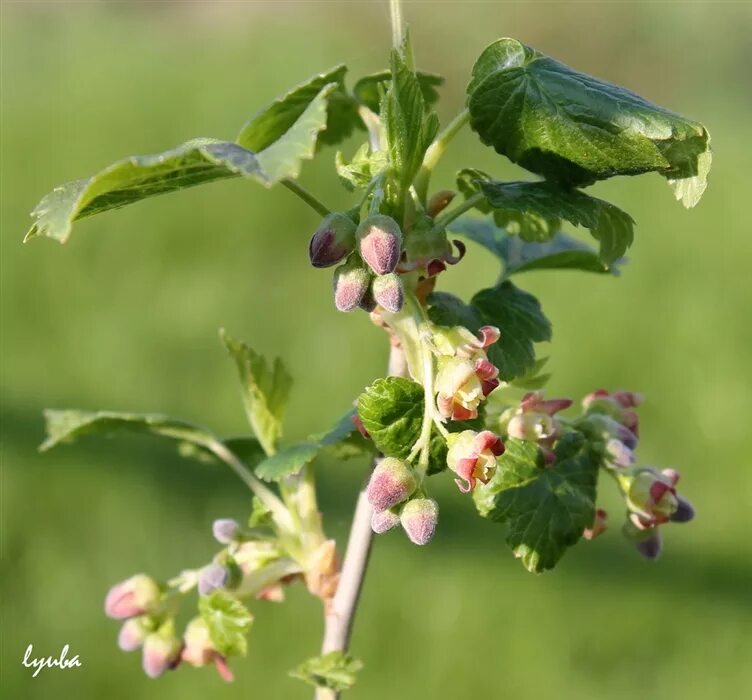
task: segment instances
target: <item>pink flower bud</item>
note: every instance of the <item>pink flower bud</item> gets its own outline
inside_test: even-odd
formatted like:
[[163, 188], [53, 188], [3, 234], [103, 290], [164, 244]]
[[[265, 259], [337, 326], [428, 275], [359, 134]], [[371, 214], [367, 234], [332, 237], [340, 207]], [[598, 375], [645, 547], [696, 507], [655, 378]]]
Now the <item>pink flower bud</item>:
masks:
[[156, 678], [160, 676], [167, 670], [175, 668], [180, 662], [181, 656], [182, 644], [174, 634], [174, 624], [170, 621], [161, 626], [159, 630], [148, 635], [144, 641], [142, 662], [145, 673], [152, 678]]
[[451, 433], [447, 441], [448, 446], [447, 463], [448, 467], [460, 477], [454, 481], [464, 494], [476, 487], [476, 482], [487, 483], [495, 473], [497, 466], [497, 457], [503, 454], [505, 448], [500, 438], [490, 431], [477, 432], [470, 430], [459, 433]]
[[622, 442], [612, 437], [606, 444], [606, 453], [608, 461], [612, 464], [619, 467], [627, 467], [632, 465], [635, 461], [634, 453]]
[[392, 510], [374, 511], [371, 521], [372, 530], [377, 534], [382, 534], [387, 531], [390, 530], [400, 523], [400, 516]]
[[583, 538], [587, 540], [592, 540], [601, 534], [606, 530], [607, 512], [602, 509], [597, 509], [595, 515], [593, 524], [590, 528], [586, 528], [583, 532]]
[[105, 602], [105, 613], [110, 617], [116, 619], [124, 619], [142, 614], [153, 610], [158, 606], [161, 594], [158, 584], [150, 577], [144, 574], [138, 574], [113, 586], [107, 594]]
[[120, 630], [118, 637], [118, 646], [123, 651], [132, 651], [141, 647], [146, 637], [153, 630], [147, 616], [140, 616], [131, 618], [125, 621]]
[[373, 295], [376, 302], [389, 312], [396, 313], [401, 310], [404, 303], [404, 296], [403, 285], [400, 276], [394, 273], [390, 273], [382, 276], [376, 277], [372, 284]]
[[357, 308], [365, 296], [370, 284], [370, 275], [366, 269], [360, 265], [355, 255], [349, 261], [335, 270], [333, 283], [335, 306], [339, 311], [348, 312]]
[[227, 567], [215, 562], [213, 562], [201, 570], [198, 580], [198, 590], [200, 595], [208, 595], [214, 590], [225, 587], [230, 582], [230, 572]]
[[183, 639], [184, 645], [181, 654], [181, 660], [195, 667], [200, 667], [208, 664], [216, 653], [216, 650], [211, 642], [209, 630], [207, 624], [204, 619], [200, 617], [196, 617], [191, 620], [186, 627]]
[[438, 504], [431, 498], [416, 498], [405, 504], [400, 514], [400, 519], [402, 526], [409, 538], [414, 544], [425, 545], [431, 540], [434, 534], [438, 519]]
[[366, 492], [369, 501], [377, 512], [384, 511], [404, 501], [415, 491], [417, 484], [414, 474], [406, 463], [396, 458], [388, 457], [381, 460], [375, 468], [368, 484]]
[[326, 216], [311, 239], [309, 246], [309, 255], [311, 263], [315, 268], [323, 268], [331, 266], [339, 262], [347, 256], [355, 248], [355, 234], [357, 226], [349, 217], [341, 213], [333, 213]]
[[378, 214], [367, 217], [358, 227], [356, 235], [359, 241], [360, 255], [376, 275], [383, 275], [394, 271], [399, 261], [401, 250], [402, 233], [396, 221], [390, 217]]
[[237, 521], [230, 519], [218, 519], [213, 522], [212, 529], [214, 538], [221, 544], [230, 544], [236, 539], [240, 531], [240, 527]]

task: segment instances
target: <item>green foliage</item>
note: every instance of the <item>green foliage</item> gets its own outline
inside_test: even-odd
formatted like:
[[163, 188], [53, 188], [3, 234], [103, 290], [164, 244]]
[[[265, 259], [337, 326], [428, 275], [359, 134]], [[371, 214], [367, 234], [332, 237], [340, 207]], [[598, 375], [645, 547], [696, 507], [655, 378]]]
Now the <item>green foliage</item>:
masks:
[[543, 313], [537, 298], [521, 290], [507, 280], [491, 288], [480, 290], [467, 305], [452, 294], [441, 292], [430, 294], [429, 318], [437, 324], [450, 327], [461, 324], [475, 333], [482, 325], [492, 325], [498, 327], [501, 333], [501, 338], [487, 349], [487, 354], [492, 363], [499, 369], [501, 380], [510, 381], [525, 374], [535, 366], [534, 343], [551, 340], [551, 325]]
[[209, 595], [199, 597], [199, 613], [208, 626], [211, 642], [220, 654], [226, 656], [245, 655], [247, 651], [247, 644], [246, 635], [252, 625], [253, 617], [245, 605], [229, 592], [221, 589], [216, 589]]
[[479, 486], [473, 494], [478, 511], [482, 516], [508, 525], [507, 543], [529, 571], [537, 573], [553, 568], [567, 549], [579, 540], [584, 529], [593, 523], [598, 470], [602, 455], [579, 433], [568, 433], [561, 438], [555, 448], [556, 462], [551, 466], [546, 466], [540, 449], [535, 443], [512, 439], [506, 440], [506, 452], [499, 458], [497, 472], [488, 484]]
[[280, 359], [276, 358], [271, 366], [264, 358], [243, 342], [233, 339], [222, 329], [219, 334], [226, 348], [235, 361], [242, 387], [243, 402], [248, 420], [256, 436], [268, 455], [275, 452], [277, 443], [282, 434], [282, 423], [292, 383], [292, 379], [284, 367]]
[[578, 72], [513, 39], [502, 38], [488, 46], [475, 63], [467, 90], [471, 125], [483, 142], [527, 169], [563, 185], [580, 186], [617, 175], [634, 175], [647, 172], [658, 172], [669, 180], [677, 197], [687, 207], [695, 206], [703, 193], [711, 163], [710, 138], [704, 126], [655, 105], [627, 90]]
[[372, 151], [368, 143], [364, 143], [357, 151], [349, 163], [345, 159], [341, 152], [337, 152], [335, 159], [335, 167], [341, 182], [345, 188], [351, 191], [366, 188], [373, 178], [385, 169], [387, 162], [387, 154], [383, 151]]
[[311, 658], [303, 663], [296, 669], [290, 672], [291, 676], [297, 678], [317, 687], [328, 688], [337, 692], [348, 690], [355, 684], [356, 675], [363, 667], [362, 661], [340, 651], [335, 651], [324, 655]]
[[[382, 95], [387, 91], [391, 81], [391, 73], [388, 69], [364, 77], [358, 80], [353, 87], [353, 94], [357, 100], [377, 114], [380, 112]], [[444, 83], [443, 77], [436, 74], [420, 71], [416, 71], [415, 73], [426, 108], [438, 102], [439, 96], [437, 88]]]

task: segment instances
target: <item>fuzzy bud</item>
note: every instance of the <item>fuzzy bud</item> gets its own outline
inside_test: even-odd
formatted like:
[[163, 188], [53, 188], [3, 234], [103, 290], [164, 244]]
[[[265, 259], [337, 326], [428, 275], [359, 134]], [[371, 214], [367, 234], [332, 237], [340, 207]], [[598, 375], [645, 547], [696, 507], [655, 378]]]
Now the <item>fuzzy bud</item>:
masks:
[[402, 233], [396, 221], [388, 216], [378, 214], [370, 216], [361, 223], [357, 230], [356, 236], [359, 242], [359, 248], [361, 256], [375, 274], [384, 275], [394, 271], [400, 258], [401, 251]]
[[149, 677], [156, 678], [162, 675], [165, 671], [176, 667], [180, 661], [182, 644], [174, 633], [174, 624], [170, 620], [158, 630], [150, 634], [145, 638], [143, 646], [143, 669]]
[[208, 595], [216, 589], [223, 588], [230, 582], [230, 572], [227, 567], [215, 562], [213, 562], [201, 570], [198, 580], [198, 590], [200, 595]]
[[189, 622], [184, 633], [184, 646], [181, 653], [181, 660], [195, 667], [201, 667], [211, 662], [216, 652], [216, 650], [211, 642], [209, 630], [206, 621], [200, 617], [196, 617]]
[[133, 651], [141, 647], [144, 641], [153, 628], [151, 627], [149, 618], [146, 616], [140, 616], [131, 618], [125, 621], [120, 630], [118, 637], [118, 646], [123, 651]]
[[218, 519], [213, 522], [212, 530], [214, 538], [221, 544], [225, 544], [226, 545], [232, 543], [238, 536], [240, 529], [238, 522], [232, 519]]
[[161, 594], [158, 584], [150, 577], [144, 574], [138, 574], [113, 586], [107, 594], [105, 602], [105, 614], [114, 619], [125, 619], [146, 613], [156, 608], [159, 602]]
[[370, 273], [361, 265], [355, 255], [349, 261], [335, 270], [333, 282], [335, 307], [340, 311], [349, 312], [358, 307], [369, 289], [370, 281]]
[[400, 516], [392, 510], [387, 509], [383, 511], [373, 511], [371, 522], [372, 530], [377, 534], [382, 534], [393, 528], [400, 523]]
[[309, 257], [312, 265], [317, 268], [323, 268], [331, 266], [343, 260], [355, 248], [355, 233], [358, 227], [349, 217], [341, 213], [332, 213], [325, 217], [321, 224], [312, 237], [309, 246]]
[[396, 458], [387, 457], [381, 460], [374, 469], [366, 490], [367, 497], [376, 512], [384, 511], [406, 500], [415, 491], [417, 484], [414, 474], [406, 463]]
[[390, 273], [375, 278], [372, 284], [373, 297], [376, 302], [389, 312], [396, 313], [401, 310], [404, 303], [404, 295], [403, 286], [400, 276], [394, 273]]
[[403, 508], [400, 515], [400, 523], [411, 541], [417, 545], [425, 545], [431, 540], [434, 534], [438, 519], [438, 505], [435, 500], [428, 498], [417, 498], [408, 502]]
[[670, 522], [685, 523], [693, 520], [695, 516], [695, 512], [694, 508], [689, 501], [688, 501], [681, 496], [677, 496], [677, 508], [675, 512], [669, 516]]

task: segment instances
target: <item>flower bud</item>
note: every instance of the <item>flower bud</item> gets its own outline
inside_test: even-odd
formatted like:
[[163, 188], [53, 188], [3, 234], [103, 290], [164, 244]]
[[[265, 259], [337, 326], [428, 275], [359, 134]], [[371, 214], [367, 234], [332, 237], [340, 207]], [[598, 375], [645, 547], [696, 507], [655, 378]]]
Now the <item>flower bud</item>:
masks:
[[662, 550], [662, 537], [656, 528], [648, 537], [636, 541], [635, 546], [638, 552], [644, 557], [650, 560], [654, 560], [658, 558]]
[[676, 512], [678, 505], [673, 479], [649, 469], [642, 469], [636, 471], [631, 479], [627, 479], [628, 489], [626, 493], [627, 504], [630, 510], [645, 524], [654, 524], [665, 523]]
[[388, 509], [381, 511], [373, 511], [371, 522], [372, 530], [377, 534], [382, 534], [387, 531], [390, 530], [400, 523], [400, 516], [392, 510]]
[[159, 585], [150, 577], [144, 574], [138, 574], [113, 586], [107, 594], [105, 602], [105, 611], [108, 616], [115, 619], [124, 619], [143, 614], [157, 608], [161, 595]]
[[325, 217], [311, 239], [309, 246], [309, 256], [312, 265], [317, 268], [323, 268], [331, 266], [339, 262], [347, 256], [355, 248], [355, 234], [357, 226], [349, 217], [341, 213], [332, 213]]
[[677, 496], [677, 508], [675, 512], [668, 517], [672, 522], [681, 523], [685, 523], [694, 519], [695, 515], [694, 507], [687, 500], [680, 496]]
[[391, 273], [374, 278], [372, 285], [373, 299], [389, 312], [396, 313], [401, 310], [404, 303], [404, 293], [401, 278], [396, 273]]
[[378, 214], [370, 216], [361, 223], [357, 230], [356, 236], [359, 241], [359, 248], [361, 256], [375, 274], [383, 275], [394, 271], [400, 258], [402, 237], [402, 233], [396, 221], [388, 216]]
[[447, 207], [455, 197], [457, 193], [449, 190], [443, 190], [435, 193], [429, 198], [426, 207], [426, 212], [429, 217], [433, 218]]
[[118, 637], [118, 646], [123, 651], [132, 651], [142, 646], [146, 637], [153, 629], [147, 616], [137, 616], [129, 619], [125, 621], [120, 630]]
[[205, 665], [211, 661], [216, 651], [211, 641], [208, 626], [204, 619], [200, 617], [196, 617], [191, 620], [186, 627], [183, 639], [184, 641], [184, 646], [181, 653], [181, 660], [186, 662], [195, 667], [200, 667]]
[[213, 591], [220, 588], [224, 588], [230, 581], [230, 572], [228, 568], [216, 562], [213, 562], [202, 569], [199, 575], [198, 582], [198, 590], [200, 595], [208, 595]]
[[168, 621], [158, 630], [148, 635], [144, 640], [142, 661], [145, 673], [152, 678], [156, 678], [163, 674], [166, 670], [174, 668], [180, 663], [182, 645], [179, 639], [174, 635], [174, 625], [173, 621]]
[[619, 467], [627, 467], [634, 464], [635, 458], [633, 451], [618, 439], [612, 438], [606, 444], [606, 454], [608, 462]]
[[447, 460], [447, 466], [461, 478], [454, 480], [462, 493], [470, 492], [476, 485], [476, 480], [486, 484], [495, 473], [497, 466], [496, 458], [504, 452], [504, 445], [500, 438], [490, 431], [484, 431], [477, 433], [471, 430], [467, 430], [460, 433], [451, 433], [447, 440], [448, 447]]
[[405, 504], [400, 514], [400, 523], [411, 541], [417, 545], [425, 545], [431, 540], [434, 534], [438, 519], [438, 505], [435, 500], [428, 498], [416, 498]]
[[583, 538], [587, 540], [593, 540], [603, 532], [606, 530], [607, 512], [602, 509], [597, 509], [595, 515], [593, 524], [590, 528], [586, 528], [583, 532]]
[[361, 266], [355, 255], [349, 261], [335, 270], [333, 282], [335, 307], [340, 311], [347, 312], [357, 308], [365, 296], [370, 284], [370, 275], [366, 269]]
[[238, 522], [232, 519], [218, 519], [213, 522], [212, 530], [214, 538], [221, 544], [231, 544], [238, 536], [240, 529]]
[[378, 512], [384, 511], [404, 501], [415, 491], [417, 484], [414, 474], [406, 463], [396, 458], [388, 457], [381, 460], [374, 469], [366, 490], [367, 497], [374, 509]]

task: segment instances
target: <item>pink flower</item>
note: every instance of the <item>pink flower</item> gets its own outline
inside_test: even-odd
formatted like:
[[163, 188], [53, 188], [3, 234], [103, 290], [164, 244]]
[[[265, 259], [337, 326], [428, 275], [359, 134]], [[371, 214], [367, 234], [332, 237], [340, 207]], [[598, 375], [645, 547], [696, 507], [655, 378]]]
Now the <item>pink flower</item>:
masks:
[[417, 482], [411, 468], [404, 462], [394, 457], [388, 457], [381, 460], [374, 469], [366, 490], [367, 497], [376, 512], [384, 511], [406, 500], [416, 490]]
[[394, 271], [400, 258], [402, 237], [402, 233], [396, 221], [390, 217], [383, 215], [377, 214], [368, 217], [359, 225], [356, 235], [359, 241], [359, 248], [361, 257], [376, 275], [384, 275]]
[[419, 545], [425, 545], [431, 540], [434, 534], [438, 519], [438, 505], [435, 500], [428, 498], [415, 498], [404, 505], [400, 514], [400, 520], [404, 530], [413, 543]]
[[448, 439], [448, 446], [447, 465], [460, 477], [454, 481], [464, 494], [470, 491], [476, 486], [477, 480], [485, 484], [491, 479], [496, 470], [497, 464], [496, 460], [504, 451], [504, 445], [500, 438], [490, 431], [477, 432], [470, 430], [459, 433], [451, 433]]
[[675, 485], [679, 478], [679, 474], [674, 470], [665, 470], [661, 473], [651, 469], [639, 469], [621, 481], [626, 488], [625, 493], [627, 505], [631, 513], [630, 518], [633, 524], [639, 529], [644, 529], [668, 522], [679, 506]]
[[510, 437], [529, 441], [538, 442], [545, 446], [550, 446], [558, 435], [560, 431], [560, 425], [555, 417], [556, 413], [569, 407], [573, 402], [569, 399], [559, 399], [545, 400], [542, 392], [530, 392], [524, 396], [518, 408], [512, 412], [507, 424], [507, 431]]
[[105, 611], [108, 616], [115, 619], [127, 619], [151, 611], [157, 607], [162, 593], [157, 583], [150, 577], [144, 574], [138, 574], [113, 586], [107, 594], [105, 602]]
[[170, 621], [162, 625], [157, 631], [150, 634], [145, 638], [143, 646], [143, 668], [148, 677], [155, 678], [160, 676], [166, 671], [175, 668], [181, 661], [182, 642], [174, 635], [174, 623]]
[[182, 652], [180, 656], [181, 660], [195, 667], [201, 667], [213, 662], [221, 678], [227, 682], [234, 680], [233, 674], [228, 667], [224, 658], [216, 649], [211, 641], [208, 626], [202, 617], [196, 617], [188, 623], [184, 636]]

